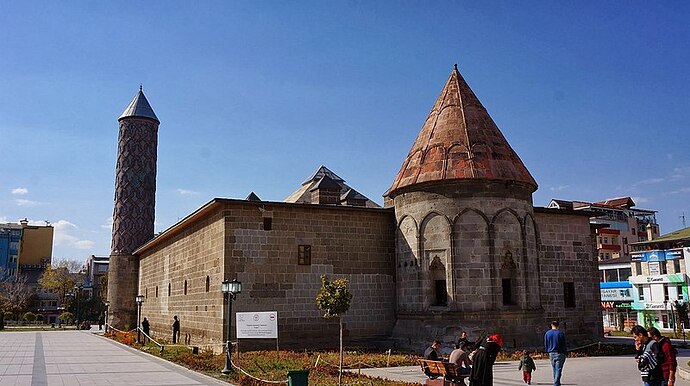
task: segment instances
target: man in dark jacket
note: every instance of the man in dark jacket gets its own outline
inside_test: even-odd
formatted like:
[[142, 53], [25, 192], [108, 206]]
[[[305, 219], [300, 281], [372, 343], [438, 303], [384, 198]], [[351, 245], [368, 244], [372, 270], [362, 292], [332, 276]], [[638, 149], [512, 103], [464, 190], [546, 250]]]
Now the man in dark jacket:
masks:
[[172, 326], [173, 334], [173, 338], [172, 340], [173, 344], [176, 344], [180, 334], [180, 323], [177, 316], [175, 314], [174, 319]]
[[665, 384], [662, 382], [662, 386], [674, 386], [675, 382], [677, 366], [677, 351], [673, 346], [669, 338], [662, 336], [659, 330], [652, 326], [648, 331], [649, 337], [655, 340], [659, 345], [664, 358], [661, 362], [662, 371]]
[[642, 380], [644, 386], [661, 386], [663, 381], [663, 374], [660, 360], [663, 360], [661, 349], [656, 341], [650, 338], [646, 329], [639, 325], [635, 325], [631, 331], [635, 341], [635, 346], [637, 350], [636, 360], [638, 361], [638, 367]]
[[424, 353], [424, 359], [437, 361], [441, 360], [440, 350], [441, 346], [441, 345], [440, 341], [436, 340], [434, 340], [431, 345], [431, 346], [426, 349]]

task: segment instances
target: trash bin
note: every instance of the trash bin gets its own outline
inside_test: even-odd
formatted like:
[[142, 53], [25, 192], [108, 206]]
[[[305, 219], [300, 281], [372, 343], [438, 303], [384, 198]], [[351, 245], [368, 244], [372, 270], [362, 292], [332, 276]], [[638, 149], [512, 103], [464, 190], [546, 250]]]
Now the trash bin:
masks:
[[288, 386], [308, 386], [308, 380], [309, 370], [293, 370], [287, 372], [288, 378]]

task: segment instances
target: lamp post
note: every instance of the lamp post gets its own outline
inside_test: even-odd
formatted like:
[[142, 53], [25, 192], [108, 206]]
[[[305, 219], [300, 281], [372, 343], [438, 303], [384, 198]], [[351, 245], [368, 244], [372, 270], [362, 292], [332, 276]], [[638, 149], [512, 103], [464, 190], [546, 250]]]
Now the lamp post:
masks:
[[138, 306], [137, 323], [137, 343], [141, 343], [140, 336], [140, 332], [141, 328], [140, 327], [141, 311], [142, 305], [144, 301], [144, 296], [142, 295], [138, 295], [134, 298]]
[[108, 300], [104, 301], [105, 311], [105, 318], [104, 316], [105, 324], [105, 332], [107, 335], [108, 331], [108, 309], [110, 304]]
[[74, 286], [74, 287], [76, 295], [75, 294], [76, 306], [76, 314], [77, 312], [76, 318], [77, 330], [80, 330], [80, 321], [81, 323], [80, 314], [80, 301], [79, 297], [80, 293], [83, 288], [83, 285]]
[[664, 302], [664, 309], [666, 314], [667, 322], [669, 325], [670, 327], [670, 319], [668, 315], [668, 299], [665, 299]]
[[241, 293], [242, 285], [236, 278], [231, 281], [226, 280], [222, 284], [222, 291], [227, 297], [227, 305], [228, 310], [227, 317], [228, 321], [227, 330], [226, 355], [225, 367], [221, 372], [226, 375], [231, 373], [231, 352], [232, 348], [231, 343], [232, 301], [235, 300], [237, 294]]

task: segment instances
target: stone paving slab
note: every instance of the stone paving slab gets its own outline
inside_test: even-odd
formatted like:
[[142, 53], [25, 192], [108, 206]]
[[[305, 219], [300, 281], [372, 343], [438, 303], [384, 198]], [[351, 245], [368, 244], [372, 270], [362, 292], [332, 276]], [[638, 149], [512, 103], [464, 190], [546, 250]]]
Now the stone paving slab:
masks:
[[138, 351], [86, 331], [69, 331], [11, 332], [0, 333], [0, 386], [11, 385], [43, 386], [130, 385], [153, 385], [180, 386], [205, 385], [231, 385], [226, 383]]

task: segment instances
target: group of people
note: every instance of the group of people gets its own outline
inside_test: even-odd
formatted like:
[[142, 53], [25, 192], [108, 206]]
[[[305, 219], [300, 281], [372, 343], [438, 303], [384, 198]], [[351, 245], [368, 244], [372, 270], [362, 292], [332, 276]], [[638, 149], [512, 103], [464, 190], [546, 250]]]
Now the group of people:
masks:
[[[493, 386], [493, 366], [498, 354], [503, 346], [503, 340], [500, 334], [495, 334], [480, 338], [477, 342], [469, 342], [466, 330], [462, 331], [455, 346], [448, 358], [448, 362], [455, 365], [461, 377], [468, 378], [471, 386]], [[554, 386], [559, 386], [567, 351], [565, 335], [560, 329], [558, 321], [551, 321], [551, 328], [544, 336], [544, 347], [549, 356], [553, 370], [554, 380]], [[523, 381], [526, 385], [531, 385], [531, 374], [536, 368], [534, 361], [529, 354], [525, 353], [520, 360], [518, 370], [522, 371]], [[441, 342], [435, 339], [429, 348], [425, 349], [424, 358], [430, 360], [443, 360], [440, 350]], [[465, 382], [460, 378], [459, 382]]]
[[[636, 358], [641, 377], [643, 386], [675, 386], [677, 363], [677, 352], [668, 338], [663, 336], [657, 328], [653, 327], [647, 329], [638, 325], [631, 330], [634, 339], [637, 352]], [[454, 350], [449, 355], [448, 362], [455, 364], [460, 375], [469, 379], [471, 386], [493, 386], [493, 376], [492, 367], [503, 344], [501, 336], [496, 334], [481, 339], [475, 343], [468, 341], [466, 332], [462, 331]], [[544, 335], [544, 350], [548, 354], [553, 373], [553, 386], [561, 386], [561, 379], [567, 355], [567, 346], [565, 334], [560, 328], [560, 322], [555, 320], [550, 323], [550, 328]], [[531, 373], [536, 370], [535, 362], [527, 352], [520, 359], [518, 370], [522, 371], [523, 381], [526, 385], [531, 385]], [[434, 360], [443, 360], [440, 351], [442, 342], [434, 340], [432, 344], [424, 353], [425, 359]]]
[[671, 386], [675, 385], [677, 364], [677, 352], [668, 338], [661, 335], [660, 331], [654, 327], [647, 329], [639, 325], [635, 325], [631, 330], [635, 343], [637, 354], [635, 357], [641, 377], [644, 386]]
[[[172, 328], [172, 344], [176, 344], [179, 339], [180, 335], [180, 322], [176, 314], [173, 319]], [[144, 339], [146, 340], [150, 335], [150, 323], [146, 317], [144, 317], [142, 323], [141, 321], [141, 326], [142, 330], [145, 335]]]

